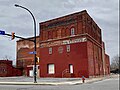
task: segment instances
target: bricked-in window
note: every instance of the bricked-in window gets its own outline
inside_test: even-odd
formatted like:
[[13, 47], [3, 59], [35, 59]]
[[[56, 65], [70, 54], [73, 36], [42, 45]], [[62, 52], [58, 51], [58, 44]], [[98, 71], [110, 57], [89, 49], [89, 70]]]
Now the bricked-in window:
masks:
[[57, 31], [57, 38], [61, 38], [61, 29], [60, 29], [58, 30]]
[[66, 29], [64, 28], [63, 27], [61, 33], [62, 31], [62, 37], [65, 37], [66, 35]]
[[52, 39], [52, 32], [50, 31], [48, 31], [48, 39]]
[[71, 28], [71, 35], [74, 35], [75, 33], [75, 29], [73, 28]]
[[52, 48], [50, 46], [49, 50], [49, 54], [52, 54]]
[[70, 45], [67, 45], [66, 48], [67, 48], [67, 52], [70, 52]]
[[53, 38], [54, 40], [57, 36], [57, 33], [55, 29], [52, 33], [53, 33]]
[[44, 41], [46, 38], [46, 33], [47, 32], [43, 31], [43, 35], [42, 36]]
[[47, 40], [48, 38], [48, 32], [44, 31], [43, 32], [43, 40]]

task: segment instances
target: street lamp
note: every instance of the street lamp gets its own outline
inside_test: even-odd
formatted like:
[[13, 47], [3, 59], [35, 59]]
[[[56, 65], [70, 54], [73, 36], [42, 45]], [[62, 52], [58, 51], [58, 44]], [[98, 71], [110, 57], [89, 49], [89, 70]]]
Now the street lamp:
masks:
[[15, 4], [16, 7], [19, 7], [24, 9], [28, 11], [31, 15], [33, 19], [34, 23], [34, 83], [37, 83], [36, 78], [36, 21], [34, 16], [30, 10], [25, 7]]

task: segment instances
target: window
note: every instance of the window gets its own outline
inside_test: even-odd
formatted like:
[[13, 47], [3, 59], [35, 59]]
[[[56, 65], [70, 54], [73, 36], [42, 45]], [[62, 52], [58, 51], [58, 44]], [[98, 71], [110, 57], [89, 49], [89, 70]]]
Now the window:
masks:
[[74, 35], [75, 33], [75, 29], [73, 28], [71, 28], [71, 35]]
[[67, 52], [70, 52], [70, 45], [67, 45], [66, 48], [67, 48]]
[[73, 65], [71, 64], [69, 66], [69, 70], [71, 71], [69, 71], [72, 75], [73, 71]]
[[49, 54], [52, 54], [52, 48], [49, 48]]
[[55, 73], [55, 69], [54, 64], [48, 64], [48, 71], [47, 69], [48, 73], [49, 74], [54, 74]]

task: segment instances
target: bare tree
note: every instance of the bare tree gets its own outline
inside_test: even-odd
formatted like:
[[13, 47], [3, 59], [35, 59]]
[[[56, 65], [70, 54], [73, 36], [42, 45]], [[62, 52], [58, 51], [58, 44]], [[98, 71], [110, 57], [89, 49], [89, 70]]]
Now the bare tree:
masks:
[[120, 69], [120, 64], [119, 63], [120, 57], [117, 55], [112, 58], [112, 62], [110, 66], [111, 67], [111, 71], [112, 70]]
[[5, 55], [3, 58], [3, 60], [10, 60], [11, 58], [11, 56]]

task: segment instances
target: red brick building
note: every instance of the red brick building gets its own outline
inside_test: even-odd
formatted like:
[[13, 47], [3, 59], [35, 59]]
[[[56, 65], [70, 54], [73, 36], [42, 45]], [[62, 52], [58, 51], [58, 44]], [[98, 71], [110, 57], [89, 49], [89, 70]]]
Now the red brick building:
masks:
[[110, 73], [110, 64], [109, 57], [106, 53], [105, 56], [105, 75], [109, 75]]
[[[94, 76], [98, 76], [106, 74], [109, 74], [109, 69], [105, 68], [107, 64], [108, 68], [109, 68], [109, 58], [106, 56], [104, 46], [102, 40], [101, 30], [99, 27], [89, 15], [86, 10], [80, 12], [68, 15], [58, 18], [44, 22], [42, 22], [38, 25], [40, 25], [40, 35], [38, 41], [38, 53], [37, 53], [40, 58], [39, 67], [39, 76], [42, 77], [79, 77], [83, 76], [87, 77]], [[17, 48], [18, 52], [17, 57], [20, 57], [26, 55], [25, 53], [34, 48], [32, 47], [33, 48], [28, 48], [27, 47], [28, 51], [25, 50], [25, 48], [18, 49]], [[20, 59], [17, 59], [17, 62], [19, 62], [23, 59], [18, 58]], [[23, 62], [26, 62], [27, 59], [25, 58], [24, 57]], [[22, 51], [20, 55], [20, 51], [23, 49], [24, 49], [23, 52], [22, 54]], [[29, 58], [29, 55], [25, 56], [28, 58]], [[21, 47], [24, 47], [24, 45], [21, 45]], [[21, 64], [25, 64], [27, 63], [23, 63]], [[22, 44], [24, 41], [23, 39]], [[20, 41], [16, 42], [19, 43]], [[28, 60], [29, 61], [30, 59], [28, 59]], [[20, 65], [19, 63], [18, 66]]]
[[20, 68], [16, 68], [12, 66], [12, 61], [6, 60], [0, 60], [0, 77], [4, 77], [17, 76], [21, 76], [22, 74], [22, 70]]
[[[18, 68], [23, 68], [23, 75], [30, 76], [31, 76], [30, 73], [32, 74], [33, 70], [33, 65], [34, 67], [33, 63], [34, 65], [34, 56], [35, 55], [31, 54], [28, 53], [34, 51], [34, 43], [28, 40], [21, 40], [21, 39], [17, 41], [17, 58], [16, 63], [18, 64], [16, 64]], [[38, 35], [36, 41], [37, 39], [36, 43], [37, 41], [37, 57], [39, 57], [39, 37]], [[33, 40], [35, 38], [31, 37], [27, 39]], [[38, 66], [38, 63], [37, 64]], [[38, 71], [39, 73], [39, 70]]]
[[103, 61], [103, 67], [104, 75], [109, 75], [110, 73], [110, 67], [109, 54], [108, 56], [105, 52], [105, 43], [103, 41], [102, 46], [102, 55], [103, 59], [102, 57]]

